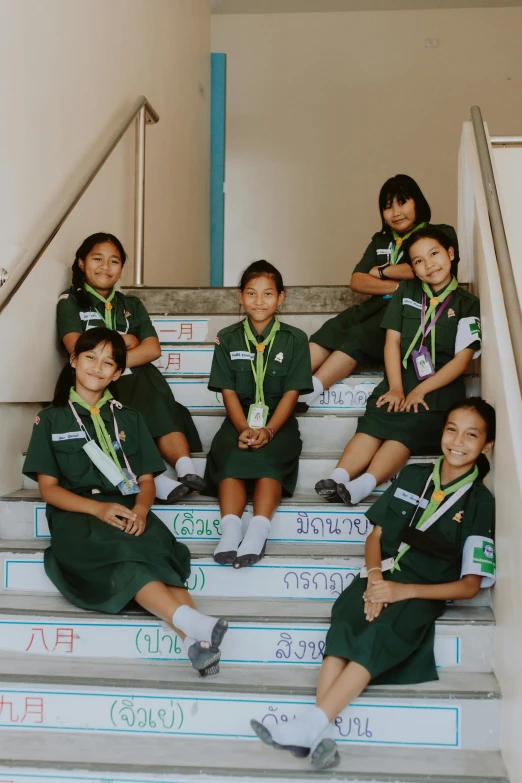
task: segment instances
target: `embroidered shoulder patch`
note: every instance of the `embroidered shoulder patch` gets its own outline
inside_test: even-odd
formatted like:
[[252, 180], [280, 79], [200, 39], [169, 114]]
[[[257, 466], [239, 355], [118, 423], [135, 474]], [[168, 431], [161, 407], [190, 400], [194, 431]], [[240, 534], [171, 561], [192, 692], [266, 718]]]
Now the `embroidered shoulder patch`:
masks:
[[59, 296], [58, 301], [66, 299], [70, 298], [68, 293], [64, 293]]
[[40, 423], [40, 417], [38, 416], [36, 416], [34, 420], [34, 424], [37, 425]]
[[219, 337], [216, 336], [215, 341], [216, 344], [219, 345], [220, 345], [220, 341]]

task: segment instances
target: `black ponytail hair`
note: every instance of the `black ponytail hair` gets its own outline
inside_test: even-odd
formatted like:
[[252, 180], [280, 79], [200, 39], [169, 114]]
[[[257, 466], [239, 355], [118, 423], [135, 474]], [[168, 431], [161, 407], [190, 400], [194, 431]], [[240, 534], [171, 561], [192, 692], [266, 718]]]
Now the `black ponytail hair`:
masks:
[[[464, 399], [450, 408], [446, 415], [444, 423], [444, 429], [451, 414], [455, 411], [461, 409], [466, 409], [475, 411], [482, 419], [486, 428], [486, 442], [489, 443], [495, 441], [496, 431], [496, 416], [495, 409], [481, 397], [476, 396]], [[490, 464], [485, 454], [481, 453], [477, 459], [476, 463], [478, 470], [478, 480], [483, 480], [490, 471]]]
[[265, 260], [258, 260], [249, 265], [242, 275], [237, 289], [242, 292], [246, 287], [250, 280], [265, 276], [269, 277], [273, 279], [279, 294], [285, 291], [285, 289], [281, 273], [270, 263]]
[[383, 215], [384, 209], [389, 208], [395, 197], [400, 201], [404, 202], [411, 199], [415, 202], [415, 222], [418, 223], [424, 222], [428, 223], [431, 218], [431, 209], [429, 204], [416, 181], [410, 176], [403, 174], [397, 174], [386, 181], [380, 190], [378, 202], [382, 223], [382, 232], [390, 231], [390, 228], [386, 222]]
[[71, 290], [75, 295], [79, 305], [86, 310], [90, 309], [91, 305], [91, 301], [88, 294], [83, 287], [85, 280], [85, 273], [80, 269], [79, 262], [80, 259], [84, 261], [88, 255], [96, 245], [101, 243], [110, 242], [115, 245], [120, 255], [123, 267], [127, 259], [127, 256], [122, 244], [119, 239], [112, 234], [103, 232], [98, 232], [87, 237], [82, 243], [76, 252], [75, 259], [72, 266], [72, 281]]
[[[73, 353], [76, 357], [85, 352], [91, 351], [101, 343], [109, 343], [112, 347], [112, 355], [118, 369], [124, 371], [126, 367], [126, 345], [121, 335], [116, 331], [110, 330], [105, 327], [95, 327], [84, 332], [77, 340]], [[75, 383], [75, 370], [68, 360], [61, 372], [56, 384], [52, 405], [57, 408], [67, 405], [70, 389]], [[111, 383], [108, 388], [116, 399], [115, 384]]]

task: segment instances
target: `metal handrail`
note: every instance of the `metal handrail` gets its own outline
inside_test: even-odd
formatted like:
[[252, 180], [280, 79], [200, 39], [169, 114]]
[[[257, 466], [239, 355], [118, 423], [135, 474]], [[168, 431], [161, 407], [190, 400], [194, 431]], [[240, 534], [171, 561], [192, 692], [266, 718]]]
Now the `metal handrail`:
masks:
[[145, 125], [159, 122], [159, 115], [144, 96], [139, 96], [131, 108], [109, 139], [96, 161], [75, 188], [66, 201], [66, 205], [43, 234], [43, 238], [39, 238], [34, 247], [27, 255], [27, 262], [16, 266], [11, 274], [0, 268], [0, 312], [5, 308], [50, 244], [67, 218], [133, 122], [136, 121], [136, 164], [135, 187], [135, 222], [134, 229], [135, 251], [134, 285], [143, 286], [144, 236], [144, 196], [145, 174]]
[[490, 142], [492, 146], [506, 146], [513, 145], [515, 146], [522, 145], [522, 136], [490, 136]]
[[522, 390], [522, 314], [508, 245], [502, 216], [484, 123], [481, 111], [478, 106], [472, 106], [471, 111], [471, 120], [475, 137], [480, 168], [486, 199], [499, 272], [500, 282], [504, 300], [509, 331], [513, 347], [514, 358], [519, 384]]

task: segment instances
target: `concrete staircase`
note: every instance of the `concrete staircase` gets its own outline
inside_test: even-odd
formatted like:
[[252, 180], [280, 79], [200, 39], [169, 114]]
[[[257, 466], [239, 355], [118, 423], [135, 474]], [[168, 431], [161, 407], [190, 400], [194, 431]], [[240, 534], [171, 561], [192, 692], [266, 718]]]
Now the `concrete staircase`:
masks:
[[[280, 783], [289, 779], [408, 782], [425, 781], [508, 782], [499, 751], [500, 693], [493, 671], [494, 619], [487, 590], [472, 601], [448, 607], [436, 627], [436, 656], [441, 680], [418, 686], [372, 686], [337, 720], [342, 766], [326, 773], [312, 773], [308, 762], [269, 750], [254, 739], [248, 722], [252, 716], [269, 724], [288, 719], [312, 701], [332, 600], [353, 580], [363, 561], [364, 540], [370, 529], [365, 513], [367, 503], [353, 509], [322, 503], [313, 492], [313, 484], [328, 473], [355, 427], [369, 394], [382, 375], [377, 367], [335, 385], [299, 422], [304, 444], [296, 496], [284, 501], [275, 518], [266, 558], [253, 569], [235, 570], [214, 565], [211, 554], [216, 541], [219, 511], [214, 500], [191, 494], [184, 503], [154, 509], [172, 531], [189, 545], [194, 558], [190, 587], [203, 611], [228, 616], [232, 628], [225, 639], [220, 676], [201, 681], [186, 663], [177, 636], [157, 619], [136, 610], [113, 617], [78, 610], [60, 596], [45, 576], [42, 559], [49, 537], [43, 504], [33, 483], [23, 480], [20, 489], [0, 501], [0, 783], [48, 781], [103, 783], [118, 781], [185, 783], [263, 780]], [[159, 363], [177, 398], [192, 410], [206, 452], [224, 414], [221, 399], [206, 389], [215, 333], [239, 316], [234, 289], [146, 289], [138, 292], [153, 317], [164, 350]], [[290, 288], [282, 317], [310, 334], [328, 317], [358, 298], [335, 287]], [[477, 377], [468, 377], [469, 391], [477, 391]], [[204, 453], [195, 456], [202, 471]]]

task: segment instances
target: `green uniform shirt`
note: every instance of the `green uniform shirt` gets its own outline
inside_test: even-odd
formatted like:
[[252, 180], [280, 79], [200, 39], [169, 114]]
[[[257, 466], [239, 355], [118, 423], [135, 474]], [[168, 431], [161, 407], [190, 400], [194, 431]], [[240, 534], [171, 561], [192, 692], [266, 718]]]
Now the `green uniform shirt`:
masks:
[[[457, 288], [451, 300], [437, 321], [435, 327], [435, 369], [438, 370], [454, 358], [455, 354], [466, 347], [472, 348], [479, 353], [481, 340], [480, 321], [480, 305], [477, 297], [461, 288]], [[391, 300], [381, 324], [382, 329], [390, 329], [401, 333], [401, 359], [404, 357], [421, 323], [422, 296], [423, 294], [421, 281], [416, 278], [410, 281], [402, 281]], [[456, 379], [453, 383], [432, 392], [425, 397], [431, 409], [447, 409], [448, 392], [454, 384], [462, 383], [462, 379]], [[420, 383], [416, 376], [411, 355], [407, 363], [407, 367], [402, 369], [404, 391], [406, 395]], [[431, 351], [431, 332], [423, 343]], [[414, 348], [419, 349], [421, 339], [420, 336]]]
[[[75, 436], [81, 430], [69, 406], [61, 407], [50, 406], [41, 411], [36, 418], [23, 470], [24, 474], [35, 481], [40, 473], [57, 478], [61, 487], [79, 494], [96, 489], [104, 493], [112, 492], [119, 496], [119, 491], [97, 469], [83, 449], [87, 439]], [[138, 477], [150, 473], [157, 475], [165, 471], [165, 465], [140, 413], [124, 406], [120, 409], [115, 408], [115, 414], [123, 449], [134, 474]], [[75, 404], [75, 408], [90, 436], [97, 442], [90, 414], [87, 410]], [[108, 403], [100, 409], [111, 440], [116, 441], [112, 415]], [[126, 467], [121, 451], [116, 450], [121, 466]]]
[[[272, 413], [286, 391], [295, 390], [305, 394], [313, 391], [311, 364], [307, 335], [301, 330], [281, 322], [280, 329], [276, 334], [269, 354], [264, 384], [265, 403]], [[208, 388], [213, 391], [232, 390], [237, 393], [244, 408], [255, 402], [255, 383], [251, 363], [247, 356], [247, 347], [242, 321], [220, 331], [217, 336]], [[258, 342], [262, 342], [270, 333], [273, 323], [273, 319], [258, 338]], [[255, 354], [251, 351], [252, 360], [255, 364]]]
[[[410, 523], [433, 466], [412, 464], [405, 467], [400, 473], [397, 479], [370, 508], [366, 515], [372, 523], [382, 528], [381, 546], [383, 559], [396, 555], [402, 539], [403, 530]], [[430, 535], [458, 546], [461, 556], [466, 539], [473, 535], [494, 538], [495, 504], [493, 496], [481, 481], [475, 481], [472, 487], [429, 528]], [[459, 580], [460, 576], [461, 557], [454, 562], [433, 556], [412, 547], [400, 560], [401, 572], [395, 572], [395, 581], [414, 582], [436, 584]], [[428, 501], [435, 487], [431, 481], [424, 496]], [[416, 523], [420, 519], [423, 509], [419, 508], [415, 517]]]
[[[105, 325], [104, 317], [106, 305], [91, 294], [85, 292], [91, 303], [90, 309], [83, 309], [78, 303], [75, 292], [70, 289], [60, 295], [57, 307], [57, 320], [58, 332], [60, 341], [69, 333], [82, 333], [88, 329]], [[120, 332], [135, 335], [140, 342], [149, 337], [158, 337], [145, 307], [138, 297], [126, 296], [118, 291], [112, 301], [113, 328]]]

